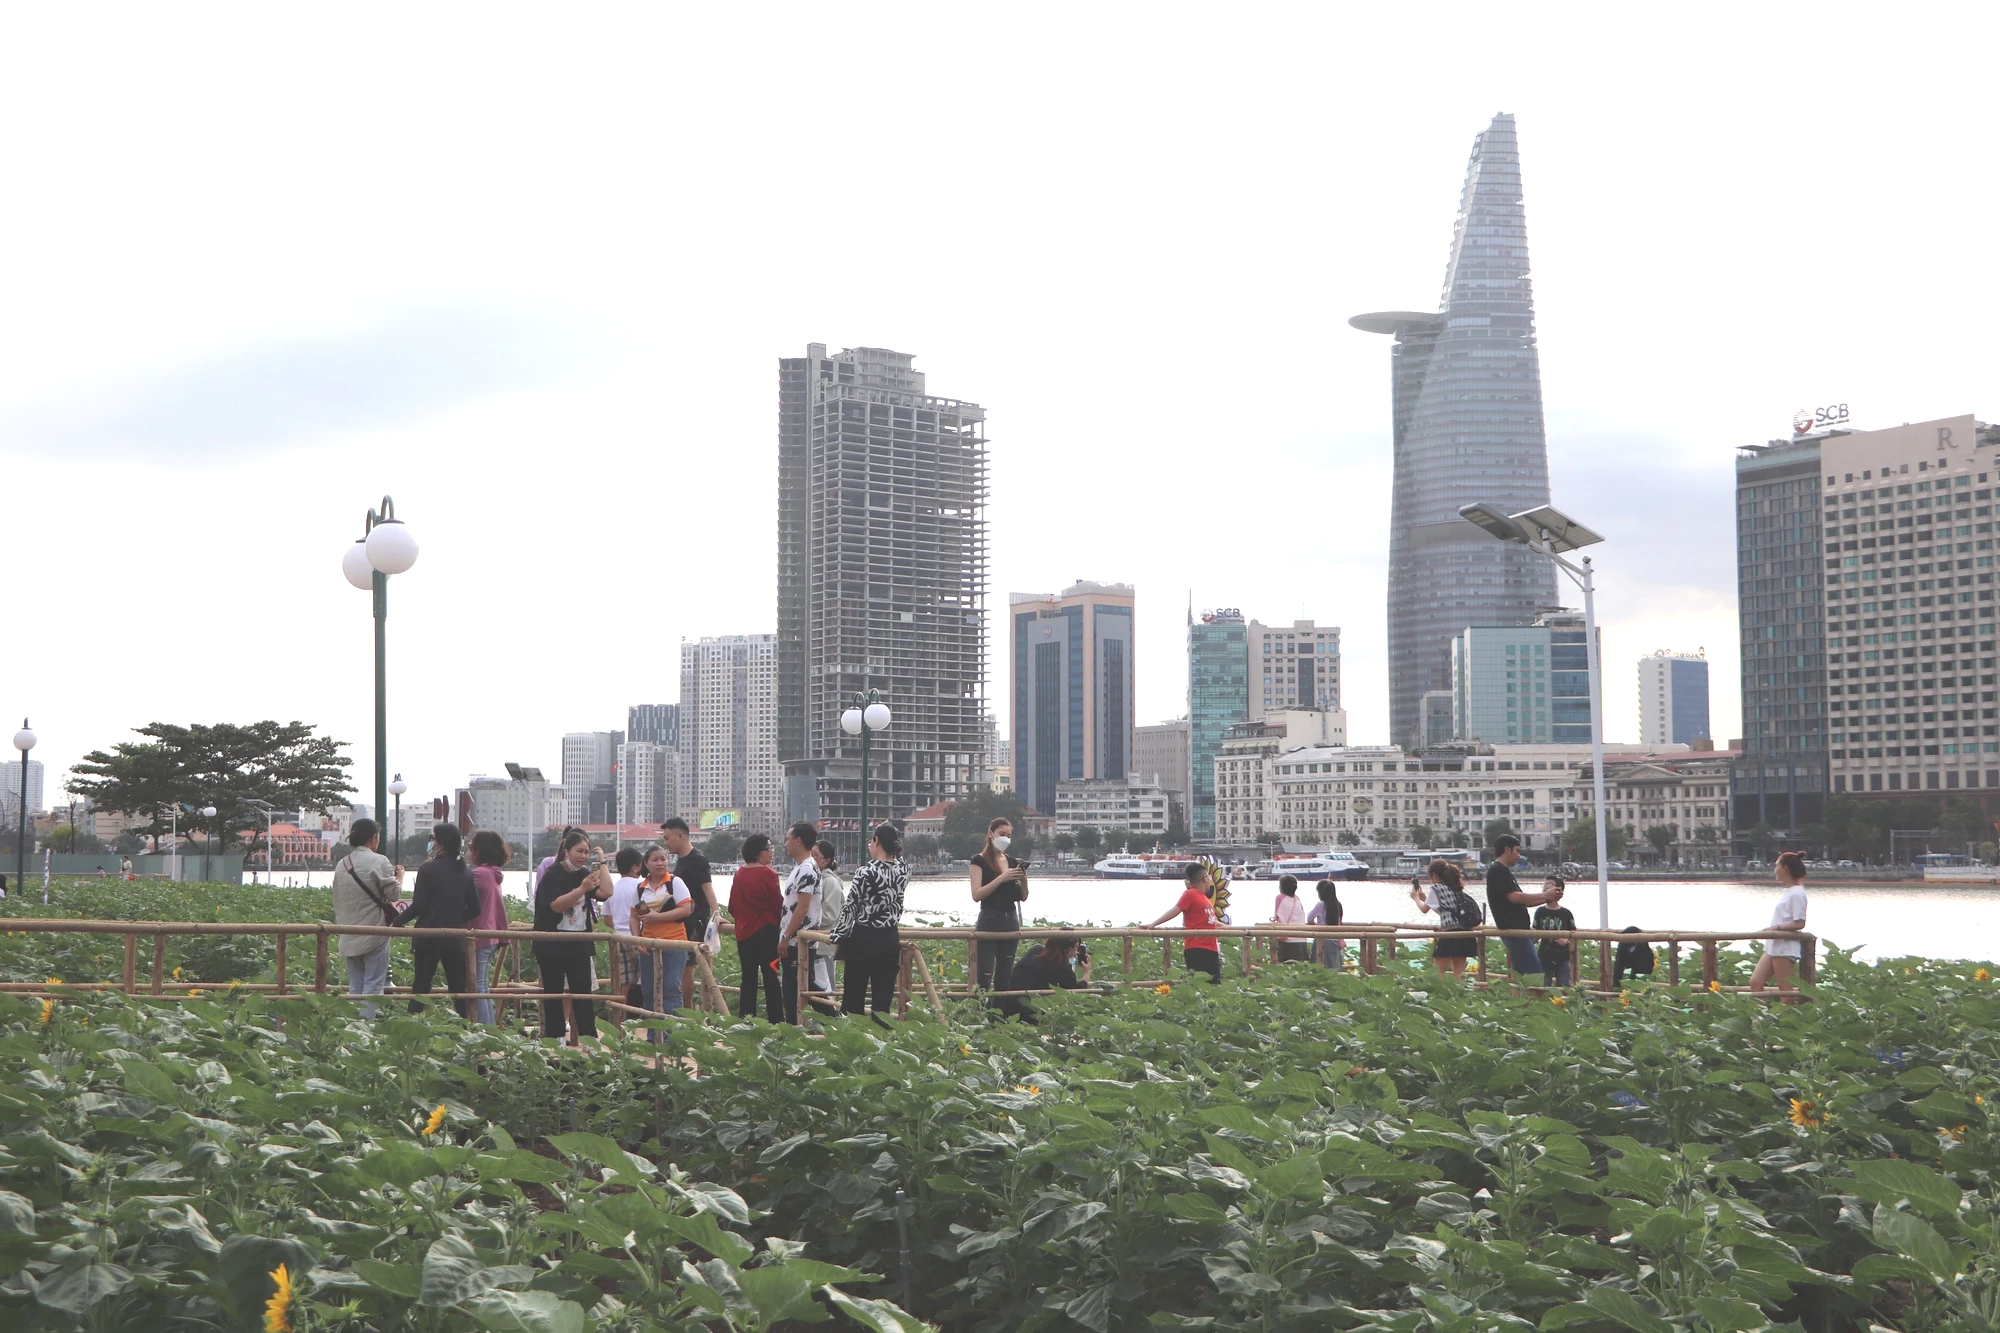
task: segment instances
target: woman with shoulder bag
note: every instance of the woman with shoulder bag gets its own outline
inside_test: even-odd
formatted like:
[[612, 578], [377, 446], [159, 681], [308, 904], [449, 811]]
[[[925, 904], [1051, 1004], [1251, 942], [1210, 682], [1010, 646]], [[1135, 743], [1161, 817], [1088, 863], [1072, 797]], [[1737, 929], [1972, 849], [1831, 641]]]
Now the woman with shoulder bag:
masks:
[[[432, 832], [433, 855], [418, 870], [410, 906], [396, 924], [429, 928], [463, 930], [481, 915], [482, 906], [473, 876], [461, 858], [461, 834], [454, 824], [439, 822]], [[415, 972], [412, 996], [430, 993], [437, 966], [442, 964], [448, 989], [457, 997], [470, 991], [465, 942], [461, 939], [419, 935], [412, 940]], [[473, 1001], [456, 997], [452, 1003], [462, 1017], [473, 1017]], [[419, 1013], [427, 1006], [414, 997], [409, 1002], [409, 1013]]]
[[595, 904], [612, 896], [613, 880], [599, 853], [595, 854], [582, 830], [572, 829], [564, 833], [553, 860], [536, 885], [534, 929], [538, 933], [575, 932], [577, 943], [536, 939], [533, 949], [547, 997], [543, 1002], [543, 1036], [550, 1038], [566, 1037], [565, 1004], [573, 1011], [576, 1032], [566, 1038], [569, 1045], [579, 1045], [583, 1037], [596, 1038], [592, 967], [594, 946], [589, 934], [596, 919]]
[[841, 921], [831, 935], [846, 966], [841, 1010], [847, 1014], [861, 1015], [872, 991], [874, 1022], [886, 1027], [885, 1014], [891, 1009], [900, 959], [899, 925], [909, 873], [900, 860], [902, 841], [900, 833], [893, 825], [878, 825], [870, 840], [870, 862], [858, 869], [849, 882]]
[[[1462, 875], [1457, 866], [1440, 858], [1432, 861], [1428, 869], [1431, 885], [1426, 889], [1412, 878], [1411, 898], [1424, 912], [1438, 914], [1441, 928], [1448, 930], [1475, 930], [1481, 924], [1478, 906], [1464, 891]], [[1468, 934], [1436, 937], [1432, 956], [1434, 965], [1440, 974], [1458, 976], [1463, 974], [1468, 959], [1474, 955], [1482, 941], [1480, 937]]]

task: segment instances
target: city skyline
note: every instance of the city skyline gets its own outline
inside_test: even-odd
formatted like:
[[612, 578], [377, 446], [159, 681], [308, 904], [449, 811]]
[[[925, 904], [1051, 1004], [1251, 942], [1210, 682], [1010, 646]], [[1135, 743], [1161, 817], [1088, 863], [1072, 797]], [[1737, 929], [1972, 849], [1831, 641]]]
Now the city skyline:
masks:
[[[151, 59], [49, 60], [0, 92], [19, 120], [62, 106], [17, 172], [26, 206], [1, 221], [13, 253], [36, 255], [1, 316], [0, 444], [19, 492], [14, 567], [38, 598], [84, 589], [65, 649], [25, 652], [10, 688], [40, 734], [52, 788], [70, 762], [156, 718], [302, 717], [372, 761], [368, 598], [342, 586], [332, 561], [385, 490], [424, 548], [389, 596], [390, 766], [425, 791], [509, 757], [555, 771], [564, 730], [619, 727], [629, 703], [652, 698], [679, 639], [775, 628], [756, 607], [772, 585], [769, 360], [808, 337], [919, 350], [935, 382], [976, 396], [994, 412], [992, 587], [1047, 588], [1100, 569], [1180, 601], [1313, 612], [1343, 625], [1343, 696], [1357, 737], [1384, 737], [1388, 400], [1381, 345], [1340, 325], [1347, 313], [1425, 301], [1468, 137], [1506, 108], [1526, 138], [1550, 466], [1562, 505], [1608, 536], [1598, 559], [1606, 661], [1619, 665], [1663, 643], [1710, 646], [1716, 740], [1738, 735], [1730, 453], [1786, 430], [1794, 410], [1847, 401], [1862, 429], [1939, 417], [1976, 403], [1995, 335], [1978, 317], [1995, 279], [1976, 257], [1996, 184], [1974, 169], [1992, 112], [1965, 81], [1922, 79], [1926, 59], [1991, 27], [1920, 14], [1886, 32], [1853, 16], [1744, 15], [1725, 48], [1669, 32], [1637, 71], [1581, 58], [1583, 37], [1548, 15], [1440, 46], [1417, 15], [1287, 12], [1281, 42], [1162, 17], [1147, 30], [1149, 60], [1115, 62], [1086, 84], [1073, 69], [1130, 37], [1093, 17], [1057, 50], [1018, 15], [996, 17], [946, 84], [931, 72], [845, 89], [841, 61], [920, 53], [915, 29], [881, 19], [805, 24], [748, 74], [652, 78], [662, 46], [760, 40], [743, 16], [621, 24], [582, 61], [501, 16], [483, 29], [493, 60], [453, 63], [436, 27], [385, 46], [363, 22], [297, 49], [280, 80], [238, 54], [222, 21], [137, 16], [124, 31]], [[796, 237], [796, 187], [779, 154], [837, 92], [863, 117], [901, 117], [911, 158], [979, 181], [985, 207], [814, 216], [814, 280], [773, 259]], [[667, 574], [585, 560], [592, 530], [625, 527], [628, 494], [667, 515]], [[544, 657], [570, 604], [607, 645], [601, 666], [548, 665], [525, 691], [498, 652]], [[1774, 76], [1866, 47], [1880, 63], [1850, 96], [1800, 99]], [[127, 652], [214, 616], [250, 651], [155, 653], [135, 672]], [[1423, 51], [1439, 87], [1381, 116], [1398, 82], [1361, 51]], [[68, 14], [14, 16], [23, 45], [70, 52], [104, 41]], [[170, 609], [134, 585], [139, 568], [186, 570], [218, 592]], [[1176, 616], [1141, 619], [1139, 653], [1161, 663], [1183, 652]], [[1139, 717], [1179, 714], [1181, 681], [1141, 671]], [[1613, 671], [1604, 690], [1612, 735], [1633, 735], [1636, 693]], [[1778, 333], [1736, 356], [1721, 311]], [[378, 89], [363, 117], [334, 112], [355, 77]], [[522, 101], [513, 71], [548, 63], [547, 96]], [[1185, 535], [1134, 540], [1184, 515]], [[947, 14], [926, 39], [971, 31]], [[1133, 140], [1130, 114], [1163, 131]], [[1911, 206], [1946, 187], [1951, 207]]]

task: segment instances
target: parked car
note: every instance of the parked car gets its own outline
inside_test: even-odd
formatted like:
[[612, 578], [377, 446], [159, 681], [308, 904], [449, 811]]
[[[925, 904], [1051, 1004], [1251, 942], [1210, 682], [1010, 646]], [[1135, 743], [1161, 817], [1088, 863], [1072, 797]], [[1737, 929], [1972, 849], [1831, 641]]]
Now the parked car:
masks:
[[1834, 868], [1839, 869], [1855, 869], [1859, 868], [1855, 862], [1851, 860], [1841, 860], [1836, 863]]

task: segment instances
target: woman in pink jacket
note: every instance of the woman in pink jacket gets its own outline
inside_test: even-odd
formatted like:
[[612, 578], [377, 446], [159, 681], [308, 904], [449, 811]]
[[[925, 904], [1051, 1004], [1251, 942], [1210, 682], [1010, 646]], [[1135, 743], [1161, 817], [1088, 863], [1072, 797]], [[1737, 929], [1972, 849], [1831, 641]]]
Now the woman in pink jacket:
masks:
[[[502, 894], [502, 870], [510, 856], [507, 845], [498, 833], [490, 830], [474, 832], [470, 845], [471, 872], [481, 903], [480, 914], [467, 924], [472, 929], [505, 931], [509, 924]], [[490, 993], [489, 974], [491, 960], [503, 942], [499, 937], [482, 938], [476, 947], [474, 985], [484, 995]], [[490, 1025], [494, 1022], [493, 1003], [488, 997], [475, 1001], [477, 1022]]]

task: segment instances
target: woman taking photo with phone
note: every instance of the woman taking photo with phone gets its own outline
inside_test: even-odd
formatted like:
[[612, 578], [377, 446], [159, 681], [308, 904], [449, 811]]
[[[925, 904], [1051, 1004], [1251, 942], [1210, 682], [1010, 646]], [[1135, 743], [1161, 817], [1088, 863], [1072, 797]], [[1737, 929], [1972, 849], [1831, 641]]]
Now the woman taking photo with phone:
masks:
[[[982, 850], [969, 862], [969, 880], [972, 899], [980, 906], [974, 929], [981, 932], [1015, 932], [1021, 929], [1019, 905], [1028, 896], [1027, 871], [1020, 861], [1007, 853], [1011, 844], [1012, 824], [1006, 817], [991, 820]], [[977, 985], [980, 989], [1004, 991], [1012, 989], [1011, 978], [1019, 944], [1018, 939], [977, 941]]]
[[536, 932], [575, 932], [577, 943], [536, 940], [533, 949], [548, 999], [543, 1000], [543, 1036], [551, 1038], [565, 1038], [565, 1005], [573, 1011], [575, 1032], [566, 1038], [571, 1046], [596, 1035], [592, 971], [594, 946], [588, 935], [595, 921], [595, 903], [610, 898], [614, 884], [610, 872], [581, 830], [572, 829], [564, 833], [553, 860], [539, 880], [534, 896]]
[[[1431, 884], [1426, 888], [1413, 878], [1411, 882], [1411, 899], [1422, 911], [1438, 915], [1441, 930], [1475, 931], [1482, 923], [1478, 906], [1464, 890], [1462, 874], [1456, 865], [1440, 858], [1432, 861], [1428, 869]], [[1458, 976], [1464, 973], [1467, 963], [1483, 941], [1474, 934], [1436, 937], [1432, 956], [1434, 965], [1440, 974]]]
[[846, 966], [841, 1010], [847, 1014], [861, 1014], [872, 991], [874, 1021], [886, 1027], [885, 1014], [891, 1007], [900, 960], [899, 926], [909, 874], [900, 859], [903, 844], [899, 830], [885, 823], [876, 828], [869, 843], [870, 861], [857, 870], [849, 882], [841, 923], [830, 933]]

